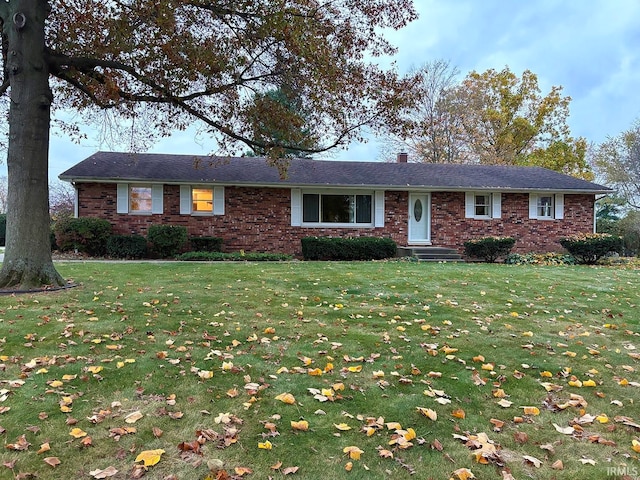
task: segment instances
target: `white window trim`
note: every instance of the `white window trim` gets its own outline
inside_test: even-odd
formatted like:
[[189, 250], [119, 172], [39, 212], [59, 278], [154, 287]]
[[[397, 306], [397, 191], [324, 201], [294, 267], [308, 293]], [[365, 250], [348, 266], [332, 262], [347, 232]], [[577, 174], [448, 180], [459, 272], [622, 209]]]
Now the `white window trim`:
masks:
[[[118, 183], [117, 186], [116, 211], [119, 214], [144, 215], [163, 214], [163, 202], [164, 190], [162, 184], [151, 184], [137, 183], [133, 184], [123, 183]], [[137, 187], [151, 188], [151, 201], [152, 199], [151, 211], [130, 211], [129, 193], [132, 186]]]
[[[184, 184], [180, 186], [180, 215], [205, 216], [225, 215], [225, 197], [224, 186], [198, 185]], [[209, 189], [213, 189], [213, 212], [193, 212], [192, 207], [192, 191], [194, 188]]]
[[[384, 226], [384, 211], [385, 207], [384, 202], [385, 191], [381, 190], [370, 191], [368, 190], [359, 190], [343, 189], [339, 190], [321, 189], [305, 189], [293, 188], [291, 191], [291, 226], [315, 228], [357, 228], [368, 229]], [[355, 223], [307, 222], [303, 221], [303, 194], [332, 195], [370, 195], [372, 200], [372, 222], [366, 223]]]
[[[564, 194], [560, 193], [529, 193], [529, 218], [544, 221], [560, 220], [564, 219]], [[553, 201], [552, 216], [538, 216], [538, 199], [541, 197], [546, 197], [551, 196]]]
[[[502, 199], [502, 192], [485, 192], [469, 191], [465, 193], [465, 218], [469, 218], [481, 220], [489, 220], [501, 218], [501, 211], [502, 207], [501, 203]], [[490, 196], [488, 204], [490, 212], [490, 215], [476, 215], [476, 208], [475, 199], [476, 195]]]

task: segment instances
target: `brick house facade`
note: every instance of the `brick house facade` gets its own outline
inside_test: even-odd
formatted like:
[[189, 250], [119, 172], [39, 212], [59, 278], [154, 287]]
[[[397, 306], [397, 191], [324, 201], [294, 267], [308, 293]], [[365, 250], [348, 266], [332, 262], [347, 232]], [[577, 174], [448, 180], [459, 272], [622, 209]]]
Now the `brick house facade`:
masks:
[[[190, 236], [214, 236], [223, 238], [224, 251], [282, 252], [301, 256], [301, 238], [308, 236], [366, 236], [391, 237], [399, 246], [428, 245], [451, 248], [462, 252], [464, 241], [490, 235], [515, 237], [514, 252], [545, 252], [562, 250], [557, 239], [574, 233], [594, 231], [595, 195], [609, 192], [605, 187], [542, 169], [529, 170], [525, 167], [470, 169], [460, 165], [439, 166], [440, 178], [431, 178], [431, 185], [418, 178], [423, 164], [412, 164], [406, 177], [396, 178], [396, 164], [378, 164], [371, 162], [342, 162], [324, 162], [307, 160], [301, 170], [290, 169], [290, 177], [284, 181], [255, 159], [231, 159], [228, 167], [217, 167], [210, 172], [176, 168], [173, 179], [163, 170], [179, 164], [182, 157], [145, 155], [137, 159], [133, 168], [118, 168], [124, 154], [98, 153], [64, 173], [59, 178], [73, 182], [77, 195], [77, 216], [106, 218], [113, 225], [114, 233], [144, 235], [151, 224], [184, 225]], [[130, 211], [131, 201], [124, 197], [131, 185], [153, 186], [153, 201], [160, 204], [144, 212]], [[316, 218], [314, 208], [328, 208], [335, 199], [350, 201], [353, 219], [335, 225], [326, 219]], [[196, 211], [195, 191], [189, 185], [210, 194], [208, 204], [217, 204], [207, 215]], [[545, 218], [537, 218], [536, 211], [546, 214]], [[340, 179], [332, 186], [326, 179]], [[525, 183], [530, 176], [531, 187], [527, 188]], [[247, 164], [256, 170], [247, 173]], [[494, 175], [498, 180], [489, 180], [488, 174]], [[377, 169], [386, 170], [376, 176]], [[435, 177], [431, 170], [426, 177]], [[456, 182], [451, 188], [444, 184]]]

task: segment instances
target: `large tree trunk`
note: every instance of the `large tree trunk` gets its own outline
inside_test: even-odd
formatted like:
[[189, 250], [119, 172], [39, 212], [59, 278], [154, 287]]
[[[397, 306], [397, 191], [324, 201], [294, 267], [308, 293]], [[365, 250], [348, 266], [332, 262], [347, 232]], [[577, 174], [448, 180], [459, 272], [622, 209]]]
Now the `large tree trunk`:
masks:
[[50, 244], [50, 227], [48, 193], [48, 160], [50, 117], [52, 94], [49, 85], [49, 72], [46, 60], [44, 28], [49, 6], [46, 0], [12, 0], [4, 6], [10, 11], [4, 18], [3, 32], [6, 43], [7, 60], [5, 73], [10, 80], [9, 136], [7, 164], [8, 171], [7, 234], [5, 255], [0, 276], [0, 288], [23, 290], [62, 286], [65, 282], [53, 266]]

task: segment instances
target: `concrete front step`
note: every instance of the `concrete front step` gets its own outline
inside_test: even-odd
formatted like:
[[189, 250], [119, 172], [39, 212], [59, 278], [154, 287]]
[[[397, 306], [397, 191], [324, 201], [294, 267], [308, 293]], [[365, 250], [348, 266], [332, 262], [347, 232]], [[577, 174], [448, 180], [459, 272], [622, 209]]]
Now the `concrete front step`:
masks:
[[400, 256], [412, 256], [418, 259], [418, 261], [433, 262], [464, 262], [464, 258], [455, 249], [444, 247], [428, 246], [430, 247], [412, 247], [399, 247], [398, 250]]

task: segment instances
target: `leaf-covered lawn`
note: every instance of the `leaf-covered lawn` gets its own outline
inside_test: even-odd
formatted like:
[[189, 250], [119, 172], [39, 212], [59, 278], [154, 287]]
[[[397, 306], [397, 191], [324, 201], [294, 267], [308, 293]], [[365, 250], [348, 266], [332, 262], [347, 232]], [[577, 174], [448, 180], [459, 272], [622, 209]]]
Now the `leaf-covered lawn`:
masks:
[[598, 479], [637, 475], [640, 470], [640, 382], [639, 271], [619, 268], [553, 267], [401, 263], [289, 263], [272, 264], [92, 263], [58, 265], [62, 274], [82, 285], [56, 294], [0, 297], [0, 478], [223, 479], [249, 478], [457, 479]]

